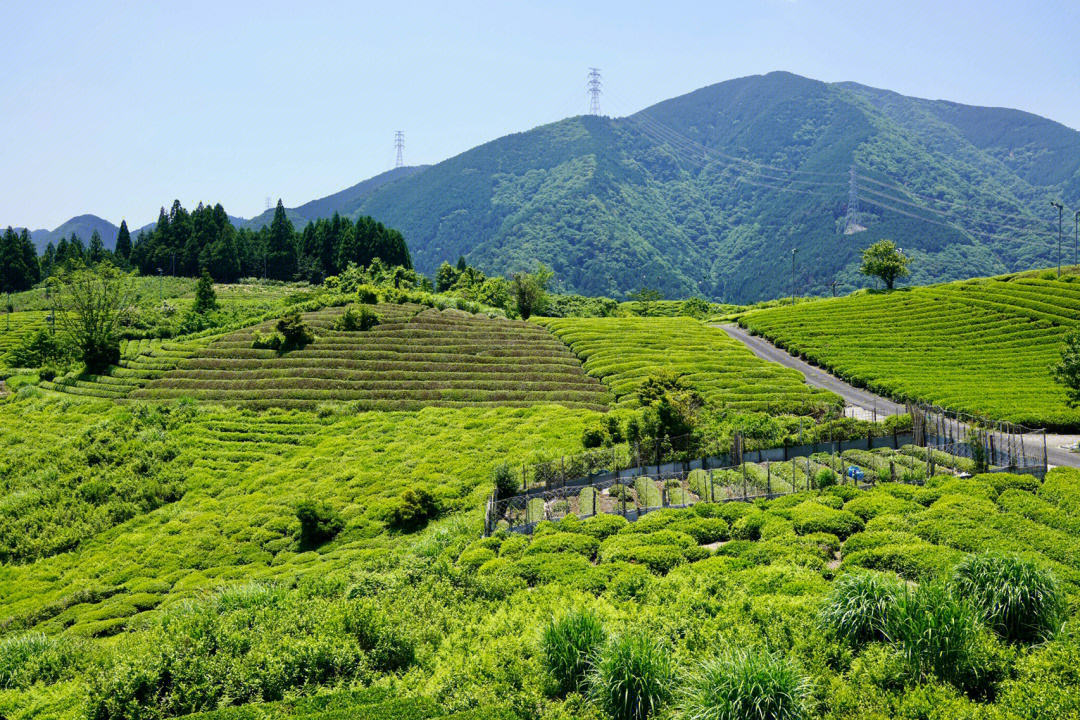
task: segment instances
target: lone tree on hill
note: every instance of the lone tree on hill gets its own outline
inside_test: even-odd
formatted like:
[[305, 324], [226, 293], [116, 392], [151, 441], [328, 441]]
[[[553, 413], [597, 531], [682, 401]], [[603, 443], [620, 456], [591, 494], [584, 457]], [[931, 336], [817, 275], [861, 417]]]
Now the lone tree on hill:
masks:
[[548, 304], [547, 291], [554, 275], [545, 265], [539, 263], [535, 272], [531, 274], [523, 273], [514, 273], [511, 284], [511, 292], [515, 301], [517, 310], [523, 320], [527, 320], [530, 316], [544, 311]]
[[908, 267], [910, 260], [891, 240], [880, 240], [862, 251], [862, 266], [860, 271], [863, 275], [879, 277], [889, 290], [893, 289], [896, 279], [905, 277], [910, 274]]
[[134, 296], [131, 277], [108, 263], [103, 263], [93, 269], [78, 267], [50, 280], [57, 328], [61, 331], [91, 373], [103, 371], [120, 360], [119, 339], [120, 327], [132, 308]]
[[650, 289], [643, 286], [640, 290], [627, 294], [631, 300], [638, 302], [641, 316], [646, 317], [650, 315], [651, 305], [664, 299], [662, 292], [656, 289]]

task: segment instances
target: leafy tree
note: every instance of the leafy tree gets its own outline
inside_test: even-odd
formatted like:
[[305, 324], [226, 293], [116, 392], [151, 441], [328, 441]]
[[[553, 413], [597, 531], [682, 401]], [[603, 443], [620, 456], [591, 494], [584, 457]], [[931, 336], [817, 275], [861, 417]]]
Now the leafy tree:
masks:
[[658, 438], [688, 435], [693, 431], [699, 412], [704, 404], [702, 397], [696, 390], [685, 385], [680, 375], [670, 371], [660, 371], [646, 378], [639, 388], [638, 393], [642, 405], [650, 408], [654, 413], [654, 436]]
[[54, 311], [57, 327], [90, 372], [101, 372], [120, 360], [119, 331], [121, 325], [131, 311], [134, 293], [130, 276], [106, 262], [92, 269], [78, 267], [52, 279]]
[[195, 294], [195, 299], [192, 311], [198, 314], [204, 314], [212, 311], [217, 308], [216, 294], [210, 274], [204, 269], [201, 276], [197, 284]]
[[554, 275], [543, 263], [539, 263], [535, 272], [530, 274], [522, 273], [514, 273], [511, 285], [511, 290], [518, 312], [522, 318], [527, 320], [531, 315], [543, 312], [547, 305], [547, 292]]
[[649, 316], [652, 304], [663, 299], [663, 294], [659, 290], [643, 287], [637, 291], [627, 294], [630, 299], [639, 303], [640, 309], [640, 314], [645, 317]]
[[128, 261], [131, 255], [132, 247], [132, 243], [129, 230], [125, 220], [123, 219], [118, 233], [114, 253], [118, 258], [122, 258], [124, 261]]
[[1051, 373], [1054, 380], [1064, 386], [1069, 404], [1073, 406], [1080, 405], [1080, 327], [1074, 327], [1066, 336], [1061, 352], [1061, 360], [1051, 368]]
[[460, 272], [464, 272], [467, 268], [467, 263], [463, 255], [459, 257], [456, 265], [456, 269]]
[[862, 253], [862, 265], [860, 270], [861, 274], [880, 278], [889, 290], [893, 289], [895, 280], [908, 276], [910, 272], [908, 268], [910, 260], [891, 240], [881, 240], [866, 248]]
[[460, 271], [448, 263], [444, 261], [436, 271], [435, 284], [436, 291], [441, 293], [449, 291], [456, 284]]

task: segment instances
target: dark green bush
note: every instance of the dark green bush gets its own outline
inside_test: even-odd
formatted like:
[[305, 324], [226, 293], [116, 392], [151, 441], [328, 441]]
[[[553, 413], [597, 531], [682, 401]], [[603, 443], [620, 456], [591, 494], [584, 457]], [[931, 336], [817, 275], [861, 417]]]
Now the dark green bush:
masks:
[[858, 644], [882, 638], [888, 613], [895, 607], [903, 584], [893, 576], [872, 572], [859, 571], [843, 575], [834, 582], [830, 593], [819, 611], [819, 621], [823, 628], [845, 642]]
[[357, 289], [357, 299], [359, 303], [366, 304], [378, 304], [378, 292], [375, 287], [368, 285], [360, 285]]
[[637, 632], [615, 638], [606, 645], [590, 678], [591, 691], [600, 708], [613, 720], [644, 720], [656, 714], [671, 698], [676, 675], [670, 653], [667, 647], [647, 634]]
[[595, 662], [606, 637], [602, 624], [593, 614], [587, 611], [571, 611], [560, 619], [551, 621], [542, 631], [541, 646], [544, 666], [559, 694], [583, 690], [586, 685], [589, 670]]
[[767, 651], [735, 650], [714, 659], [703, 662], [691, 676], [683, 691], [679, 707], [683, 718], [698, 720], [801, 720], [811, 715], [811, 695], [809, 682], [789, 660]]
[[345, 523], [340, 514], [329, 504], [306, 499], [297, 504], [296, 515], [300, 523], [300, 539], [302, 544], [308, 546], [321, 544], [334, 538], [344, 527]]
[[398, 529], [410, 531], [417, 529], [438, 515], [441, 510], [441, 505], [436, 497], [425, 487], [418, 487], [405, 490], [397, 501], [391, 507], [387, 515], [387, 521], [390, 526]]
[[500, 499], [504, 499], [513, 496], [517, 491], [519, 486], [517, 477], [510, 467], [506, 463], [502, 463], [494, 468], [492, 472], [492, 483], [495, 489], [496, 497]]
[[1063, 618], [1064, 599], [1058, 583], [1051, 572], [1019, 557], [988, 554], [970, 556], [961, 561], [955, 569], [954, 580], [959, 595], [970, 601], [981, 614], [987, 625], [1007, 641], [1029, 643], [1047, 639], [1058, 629]]
[[379, 316], [373, 311], [366, 307], [360, 307], [359, 309], [353, 308], [348, 308], [335, 322], [333, 326], [335, 330], [346, 332], [365, 332], [380, 324]]

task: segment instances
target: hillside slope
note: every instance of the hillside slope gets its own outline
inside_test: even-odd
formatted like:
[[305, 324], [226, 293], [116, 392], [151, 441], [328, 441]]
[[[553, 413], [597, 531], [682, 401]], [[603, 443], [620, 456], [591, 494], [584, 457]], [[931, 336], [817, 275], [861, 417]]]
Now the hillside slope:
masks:
[[[783, 72], [715, 84], [622, 118], [576, 117], [495, 140], [369, 194], [357, 209], [405, 232], [418, 269], [426, 273], [462, 255], [485, 271], [504, 273], [530, 267], [539, 260], [553, 267], [564, 290], [619, 296], [647, 282], [673, 297], [699, 294], [741, 303], [791, 292], [791, 250], [798, 249], [795, 284], [799, 293], [824, 293], [835, 278], [848, 291], [867, 284], [857, 273], [857, 253], [878, 238], [892, 238], [914, 257], [912, 284], [1021, 270], [1056, 259], [1045, 197], [1061, 193], [1070, 203], [1080, 198], [1080, 174], [1072, 155], [1080, 133], [1027, 113], [920, 100], [852, 84], [827, 84]], [[843, 235], [852, 165], [857, 168], [861, 233]]]
[[1028, 272], [883, 293], [872, 293], [752, 312], [742, 317], [739, 324], [797, 355], [824, 366], [846, 380], [900, 400], [915, 399], [1031, 426], [1071, 431], [1080, 428], [1080, 408], [1069, 407], [1063, 387], [1053, 381], [1049, 368], [1059, 359], [1063, 339], [1080, 318], [1080, 275]]

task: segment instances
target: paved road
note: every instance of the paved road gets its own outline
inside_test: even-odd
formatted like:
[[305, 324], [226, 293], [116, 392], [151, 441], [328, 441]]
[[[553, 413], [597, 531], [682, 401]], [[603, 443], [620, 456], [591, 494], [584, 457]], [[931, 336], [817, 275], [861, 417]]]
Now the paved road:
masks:
[[[827, 389], [840, 395], [846, 403], [872, 412], [876, 409], [878, 416], [898, 414], [905, 412], [904, 406], [884, 397], [853, 386], [822, 369], [795, 357], [761, 337], [751, 335], [744, 329], [734, 324], [716, 325], [730, 336], [742, 342], [758, 357], [802, 372], [811, 386]], [[1080, 454], [1070, 452], [1064, 448], [1075, 446], [1080, 440], [1080, 436], [1047, 434], [1047, 457], [1049, 465], [1080, 467]]]

